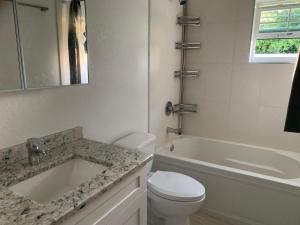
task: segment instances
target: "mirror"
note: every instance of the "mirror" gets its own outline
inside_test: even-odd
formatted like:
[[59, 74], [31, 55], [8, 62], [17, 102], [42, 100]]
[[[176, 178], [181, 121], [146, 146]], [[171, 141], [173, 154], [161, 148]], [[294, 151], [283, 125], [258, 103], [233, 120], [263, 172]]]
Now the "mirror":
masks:
[[60, 86], [60, 78], [59, 51], [56, 18], [56, 13], [55, 0], [17, 0], [17, 7], [19, 27], [24, 67], [24, 71], [26, 86], [28, 88], [39, 88], [56, 86]]
[[88, 48], [86, 22], [86, 13], [85, 0], [0, 0], [0, 31], [2, 35], [0, 37], [1, 44], [0, 61], [1, 70], [0, 75], [0, 90], [31, 89], [54, 87], [73, 85], [88, 84], [89, 80], [88, 69]]
[[15, 26], [14, 11], [14, 6], [13, 1], [5, 0], [0, 0], [0, 69], [1, 67], [0, 74], [0, 90], [17, 90], [22, 88], [21, 75], [18, 54], [18, 49]]

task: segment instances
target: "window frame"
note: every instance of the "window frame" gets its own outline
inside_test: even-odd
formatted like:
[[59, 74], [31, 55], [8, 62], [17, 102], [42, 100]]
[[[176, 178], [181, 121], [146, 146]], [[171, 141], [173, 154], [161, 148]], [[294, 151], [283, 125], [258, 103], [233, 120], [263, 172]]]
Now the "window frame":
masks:
[[259, 39], [275, 39], [282, 38], [280, 39], [289, 38], [300, 38], [300, 31], [277, 32], [264, 33], [260, 33], [259, 30], [260, 26], [261, 12], [264, 11], [268, 11], [282, 9], [300, 8], [300, 4], [292, 4], [290, 5], [285, 5], [287, 6], [281, 5], [276, 6], [260, 7], [255, 7], [254, 13], [252, 33], [251, 42], [250, 53], [250, 57], [249, 62], [252, 63], [295, 63], [297, 59], [298, 55], [297, 53], [293, 54], [256, 54], [256, 41]]

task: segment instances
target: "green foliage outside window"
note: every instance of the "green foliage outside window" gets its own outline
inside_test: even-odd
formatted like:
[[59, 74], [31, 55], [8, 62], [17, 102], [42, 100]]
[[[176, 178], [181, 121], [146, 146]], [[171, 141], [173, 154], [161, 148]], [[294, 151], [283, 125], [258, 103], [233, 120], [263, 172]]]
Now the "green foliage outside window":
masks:
[[293, 54], [298, 53], [298, 51], [300, 47], [300, 39], [268, 39], [266, 40], [257, 40], [256, 43], [256, 54]]

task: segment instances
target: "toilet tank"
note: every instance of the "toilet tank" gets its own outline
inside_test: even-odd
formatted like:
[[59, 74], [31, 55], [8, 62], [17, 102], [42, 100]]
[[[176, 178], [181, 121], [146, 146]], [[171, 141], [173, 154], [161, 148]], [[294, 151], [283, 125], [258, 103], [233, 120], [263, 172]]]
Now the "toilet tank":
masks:
[[156, 136], [152, 134], [148, 133], [132, 133], [132, 134], [125, 136], [114, 142], [113, 144], [116, 145], [127, 148], [138, 150], [145, 153], [150, 154], [154, 154], [155, 150]]

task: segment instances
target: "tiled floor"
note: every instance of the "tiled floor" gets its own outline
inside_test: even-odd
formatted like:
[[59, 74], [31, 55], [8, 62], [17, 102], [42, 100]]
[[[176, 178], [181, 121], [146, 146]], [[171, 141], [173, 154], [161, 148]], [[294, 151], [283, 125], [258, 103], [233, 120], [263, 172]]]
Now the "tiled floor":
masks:
[[221, 220], [210, 216], [204, 213], [199, 213], [191, 217], [191, 225], [235, 225], [233, 224], [222, 221]]
[[[223, 221], [219, 219], [206, 214], [207, 213], [197, 213], [190, 218], [190, 225], [238, 225], [236, 224], [228, 223]], [[148, 225], [159, 225], [164, 224], [164, 221], [152, 216], [149, 216], [151, 213], [152, 212], [148, 211]]]

